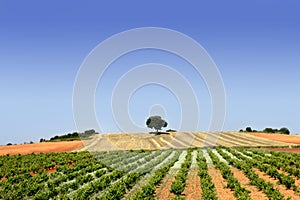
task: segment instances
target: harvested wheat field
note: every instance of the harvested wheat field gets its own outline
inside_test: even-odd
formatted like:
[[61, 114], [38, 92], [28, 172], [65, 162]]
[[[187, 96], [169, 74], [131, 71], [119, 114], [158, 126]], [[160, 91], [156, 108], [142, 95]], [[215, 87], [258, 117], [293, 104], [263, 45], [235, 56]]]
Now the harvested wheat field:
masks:
[[79, 148], [84, 145], [82, 141], [69, 141], [67, 142], [46, 142], [30, 144], [25, 144], [6, 146], [0, 146], [0, 155], [4, 155], [9, 154], [13, 155], [16, 154], [24, 154], [37, 153], [62, 152], [69, 152]]
[[178, 148], [201, 147], [224, 146], [232, 147], [237, 146], [289, 146], [295, 144], [276, 140], [272, 140], [272, 138], [263, 138], [253, 135], [245, 133], [233, 132], [223, 132], [219, 133], [205, 132], [173, 132], [171, 133], [163, 133], [158, 135], [146, 133], [127, 133], [105, 134], [99, 134], [95, 135], [92, 139], [88, 141], [84, 141], [85, 146], [78, 150], [81, 151], [87, 150], [91, 151], [114, 150], [136, 150], [143, 149], [148, 150], [167, 149], [172, 148], [176, 149]]

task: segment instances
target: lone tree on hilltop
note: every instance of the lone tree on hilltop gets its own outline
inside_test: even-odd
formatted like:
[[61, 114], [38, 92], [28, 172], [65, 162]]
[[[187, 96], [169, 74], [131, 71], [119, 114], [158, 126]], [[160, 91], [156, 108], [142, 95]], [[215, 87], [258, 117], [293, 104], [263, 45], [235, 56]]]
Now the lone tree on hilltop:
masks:
[[156, 131], [156, 133], [159, 133], [157, 132], [163, 128], [161, 127], [167, 127], [168, 123], [159, 116], [152, 116], [148, 118], [146, 122], [147, 127], [153, 129], [157, 130]]

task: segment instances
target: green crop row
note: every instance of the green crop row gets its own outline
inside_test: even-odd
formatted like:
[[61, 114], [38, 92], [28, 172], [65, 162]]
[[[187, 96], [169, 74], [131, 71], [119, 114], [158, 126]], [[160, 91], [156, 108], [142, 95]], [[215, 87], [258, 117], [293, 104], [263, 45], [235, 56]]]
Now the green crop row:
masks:
[[148, 199], [152, 199], [154, 195], [156, 186], [157, 186], [166, 175], [170, 169], [178, 159], [179, 157], [179, 153], [176, 151], [175, 155], [165, 164], [158, 169], [154, 171], [154, 172], [151, 177], [148, 181], [143, 187], [142, 185], [142, 189], [135, 194], [132, 198], [134, 200]]
[[217, 150], [222, 156], [224, 158], [232, 165], [238, 169], [242, 170], [247, 177], [249, 178], [250, 182], [250, 184], [255, 186], [260, 190], [261, 190], [266, 194], [269, 199], [276, 200], [283, 200], [284, 196], [279, 192], [279, 190], [274, 188], [273, 184], [269, 183], [271, 182], [266, 182], [264, 179], [260, 178], [258, 174], [252, 169], [251, 160], [243, 156], [228, 148], [226, 148], [226, 150], [234, 155], [241, 160], [239, 160], [232, 158], [227, 154], [224, 152], [219, 148]]
[[181, 165], [181, 167], [176, 175], [175, 180], [172, 182], [170, 192], [175, 194], [179, 198], [182, 193], [184, 190], [186, 183], [186, 181], [189, 169], [191, 165], [191, 159], [192, 155], [191, 154], [193, 150], [192, 149], [188, 149], [187, 152], [187, 156], [186, 154], [185, 160]]
[[217, 200], [216, 191], [214, 183], [212, 181], [211, 177], [208, 173], [208, 167], [206, 161], [206, 159], [202, 156], [200, 155], [200, 151], [198, 154], [197, 160], [199, 169], [199, 173], [197, 174], [201, 177], [200, 178], [202, 193], [202, 199]]
[[226, 164], [220, 161], [218, 157], [211, 151], [209, 151], [209, 154], [212, 159], [213, 162], [216, 167], [216, 168], [220, 170], [223, 177], [227, 182], [227, 187], [234, 191], [234, 195], [240, 200], [249, 200], [251, 199], [249, 195], [250, 192], [248, 190], [241, 186], [241, 185], [238, 180], [238, 179], [235, 178], [229, 166]]

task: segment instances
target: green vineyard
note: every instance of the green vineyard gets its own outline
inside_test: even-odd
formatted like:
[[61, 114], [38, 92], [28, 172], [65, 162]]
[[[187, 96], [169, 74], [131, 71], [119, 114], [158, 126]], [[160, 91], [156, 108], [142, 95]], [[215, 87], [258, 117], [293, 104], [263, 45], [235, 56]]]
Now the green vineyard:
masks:
[[88, 199], [114, 200], [119, 199], [206, 199], [239, 199], [243, 200], [258, 199], [270, 199], [274, 200], [293, 199], [300, 199], [300, 154], [270, 151], [259, 149], [231, 148], [227, 147], [217, 147], [213, 149], [207, 148], [194, 148], [184, 149], [121, 151], [82, 152], [14, 155], [0, 156], [0, 199]]

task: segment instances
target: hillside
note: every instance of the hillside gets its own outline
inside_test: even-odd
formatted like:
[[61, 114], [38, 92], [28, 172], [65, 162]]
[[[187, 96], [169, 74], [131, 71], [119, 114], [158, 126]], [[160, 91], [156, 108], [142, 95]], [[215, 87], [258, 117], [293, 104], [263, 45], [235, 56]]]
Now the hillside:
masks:
[[298, 135], [293, 135], [277, 134], [260, 133], [250, 133], [251, 135], [267, 139], [274, 140], [282, 142], [298, 144], [300, 144], [300, 136]]
[[[128, 133], [106, 134], [96, 134], [89, 140], [62, 142], [46, 142], [31, 144], [27, 144], [7, 146], [0, 146], [0, 155], [13, 154], [26, 154], [44, 152], [42, 153], [53, 152], [84, 151], [87, 150], [92, 151], [115, 150], [131, 150], [148, 149], [153, 150], [158, 149], [198, 147], [215, 146], [226, 146], [230, 147], [237, 146], [287, 146], [300, 144], [300, 136], [296, 136], [272, 134], [266, 134], [260, 133], [252, 134], [236, 132], [225, 132], [218, 134], [214, 133], [194, 132], [172, 132], [174, 133], [157, 135], [146, 133]], [[296, 149], [297, 153], [300, 149]]]
[[62, 142], [45, 142], [30, 144], [23, 144], [7, 146], [0, 146], [0, 156], [8, 154], [12, 155], [17, 154], [22, 154], [41, 153], [60, 152], [67, 152], [72, 151], [79, 148], [84, 145], [82, 141], [64, 141]]
[[285, 146], [294, 145], [294, 144], [258, 137], [246, 133], [232, 132], [213, 133], [195, 132], [172, 132], [174, 133], [156, 135], [147, 133], [125, 133], [107, 134], [103, 134], [95, 135], [92, 140], [83, 142], [85, 145], [78, 150], [82, 151], [87, 150], [91, 151], [112, 150], [125, 150], [148, 149], [157, 149], [180, 148], [198, 147], [217, 146], [226, 146], [230, 147], [237, 146]]

